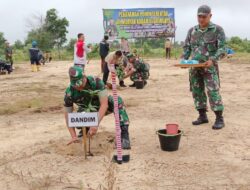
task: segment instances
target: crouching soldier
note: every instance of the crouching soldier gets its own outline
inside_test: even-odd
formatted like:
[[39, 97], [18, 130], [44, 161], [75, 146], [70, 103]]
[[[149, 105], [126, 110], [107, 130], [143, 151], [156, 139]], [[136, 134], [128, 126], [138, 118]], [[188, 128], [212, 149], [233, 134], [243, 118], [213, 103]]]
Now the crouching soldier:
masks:
[[[91, 76], [87, 76], [83, 74], [82, 68], [75, 66], [69, 69], [70, 83], [69, 87], [66, 89], [65, 98], [64, 96], [65, 116], [66, 122], [67, 124], [68, 113], [73, 112], [73, 104], [76, 104], [78, 107], [78, 112], [97, 112], [98, 110], [99, 116], [99, 125], [105, 115], [109, 112], [113, 112], [114, 103], [112, 97], [107, 95], [108, 93], [102, 80], [98, 78]], [[122, 137], [122, 145], [123, 149], [130, 149], [130, 143], [128, 133], [129, 120], [122, 100], [119, 96], [119, 113], [121, 125]], [[68, 144], [70, 144], [79, 142], [76, 134], [75, 128], [68, 128], [72, 139]], [[98, 126], [94, 127], [90, 127], [88, 130], [88, 135], [92, 136], [96, 134], [98, 129]], [[81, 137], [83, 132], [81, 130], [78, 137]]]
[[0, 56], [0, 75], [2, 72], [6, 72], [7, 71], [9, 75], [12, 71], [12, 69], [11, 64], [10, 64], [2, 58]]
[[128, 54], [127, 56], [129, 64], [127, 67], [127, 75], [129, 75], [132, 82], [134, 83], [129, 87], [135, 87], [135, 81], [139, 80], [143, 80], [145, 85], [147, 84], [147, 81], [146, 81], [149, 77], [150, 74], [149, 73], [150, 68], [149, 64], [145, 63], [144, 62], [142, 59], [137, 59], [135, 55], [133, 54]]

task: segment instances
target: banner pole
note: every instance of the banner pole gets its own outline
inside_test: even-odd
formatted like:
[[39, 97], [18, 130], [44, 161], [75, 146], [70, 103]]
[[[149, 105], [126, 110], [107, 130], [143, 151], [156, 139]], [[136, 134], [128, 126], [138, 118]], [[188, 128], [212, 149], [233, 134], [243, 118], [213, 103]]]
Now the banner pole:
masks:
[[177, 28], [174, 22], [174, 41], [175, 55], [175, 59], [177, 59], [177, 54], [176, 50], [177, 50], [175, 42], [176, 42], [176, 30]]
[[143, 38], [141, 38], [141, 42], [142, 54], [142, 60], [144, 57], [144, 46], [143, 48], [144, 43]]

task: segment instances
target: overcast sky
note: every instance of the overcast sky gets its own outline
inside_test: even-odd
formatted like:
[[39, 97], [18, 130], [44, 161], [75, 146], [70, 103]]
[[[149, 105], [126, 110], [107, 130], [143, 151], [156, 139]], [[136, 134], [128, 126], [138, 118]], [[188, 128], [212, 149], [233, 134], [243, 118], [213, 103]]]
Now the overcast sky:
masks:
[[184, 40], [188, 29], [197, 23], [196, 18], [196, 14], [198, 6], [205, 4], [209, 5], [212, 9], [213, 17], [212, 21], [217, 24], [221, 25], [224, 29], [227, 37], [236, 36], [250, 39], [250, 26], [249, 22], [250, 18], [250, 0], [0, 0], [0, 32], [4, 32], [5, 38], [12, 43], [17, 39], [24, 40], [27, 34], [28, 29], [26, 25], [27, 19], [30, 16], [37, 13], [45, 15], [48, 9], [55, 8], [58, 10], [61, 17], [66, 17], [70, 22], [68, 38], [75, 37], [78, 32], [84, 32], [88, 42], [97, 42], [101, 40], [104, 32], [102, 22], [102, 8], [158, 8], [162, 7], [167, 8], [175, 8], [177, 30], [176, 37], [178, 41]]

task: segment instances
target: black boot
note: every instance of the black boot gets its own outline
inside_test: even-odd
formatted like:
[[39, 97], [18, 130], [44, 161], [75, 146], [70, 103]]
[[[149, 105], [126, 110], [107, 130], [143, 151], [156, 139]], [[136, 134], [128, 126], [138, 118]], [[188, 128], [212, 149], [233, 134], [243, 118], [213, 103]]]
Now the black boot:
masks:
[[222, 114], [224, 113], [221, 111], [215, 111], [216, 119], [214, 124], [212, 128], [216, 130], [219, 129], [223, 129], [221, 128], [225, 127], [224, 119]]
[[121, 126], [121, 135], [122, 149], [131, 149], [129, 136], [128, 127], [130, 126], [126, 125], [123, 125], [125, 126]]
[[144, 86], [148, 85], [147, 84], [147, 81], [145, 79], [144, 81]]
[[135, 83], [131, 84], [133, 85], [129, 85], [129, 87], [135, 87]]
[[119, 83], [120, 87], [127, 87], [124, 83], [124, 81], [120, 81]]
[[193, 125], [202, 125], [200, 124], [208, 123], [209, 122], [207, 117], [206, 110], [207, 109], [202, 109], [198, 110], [199, 112], [199, 116], [197, 120], [192, 122]]

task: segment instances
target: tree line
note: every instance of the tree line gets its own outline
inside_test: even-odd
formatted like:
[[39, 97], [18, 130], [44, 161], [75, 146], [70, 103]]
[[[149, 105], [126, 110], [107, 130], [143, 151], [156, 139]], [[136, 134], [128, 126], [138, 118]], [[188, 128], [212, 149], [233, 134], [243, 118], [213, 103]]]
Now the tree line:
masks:
[[[51, 9], [47, 11], [45, 16], [41, 15], [32, 15], [27, 21], [27, 26], [29, 29], [27, 36], [24, 42], [18, 40], [12, 45], [16, 55], [15, 58], [18, 60], [28, 60], [27, 54], [28, 50], [31, 46], [32, 41], [35, 40], [38, 42], [40, 49], [44, 52], [50, 51], [60, 59], [71, 59], [73, 55], [72, 54], [76, 40], [77, 39], [71, 39], [67, 40], [67, 37], [69, 22], [65, 17], [59, 17], [57, 9]], [[164, 53], [164, 48], [165, 38], [160, 38], [158, 39], [136, 39], [130, 42], [132, 49], [138, 49], [140, 53], [146, 56], [157, 56], [163, 57], [165, 52]], [[241, 52], [250, 53], [250, 41], [247, 39], [242, 39], [239, 37], [233, 37], [228, 39], [226, 44], [228, 48], [232, 49], [236, 52]], [[4, 55], [5, 42], [6, 40], [3, 33], [0, 31], [0, 56]], [[172, 45], [175, 47], [175, 53], [173, 50], [173, 54], [179, 55], [181, 53], [181, 49], [183, 45], [183, 42], [176, 42]], [[90, 58], [98, 57], [98, 44], [92, 44], [94, 50], [89, 54]], [[119, 41], [113, 41], [111, 47], [114, 49], [119, 48]]]

